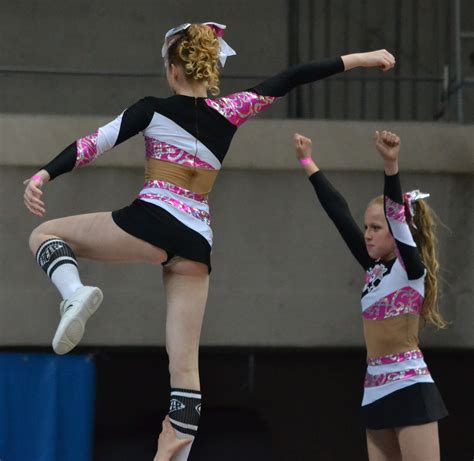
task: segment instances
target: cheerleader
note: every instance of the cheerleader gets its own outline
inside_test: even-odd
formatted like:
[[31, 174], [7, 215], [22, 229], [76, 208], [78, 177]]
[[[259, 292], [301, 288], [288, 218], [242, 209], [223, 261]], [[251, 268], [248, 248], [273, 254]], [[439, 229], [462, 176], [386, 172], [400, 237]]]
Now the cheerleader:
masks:
[[447, 415], [447, 411], [418, 346], [419, 321], [431, 323], [440, 328], [447, 327], [437, 307], [438, 265], [432, 212], [424, 200], [429, 196], [417, 190], [402, 195], [398, 169], [400, 138], [395, 134], [385, 131], [375, 133], [375, 146], [384, 163], [385, 177], [384, 195], [371, 200], [365, 212], [365, 232], [361, 231], [352, 216], [345, 200], [324, 175], [311, 157], [311, 140], [296, 133], [294, 138], [297, 157], [308, 175], [322, 206], [335, 225], [352, 254], [365, 271], [365, 280], [361, 299], [364, 334], [367, 351], [367, 367], [362, 404], [362, 413], [367, 435], [367, 443], [370, 461], [439, 461], [440, 457], [437, 421]]
[[[29, 245], [38, 263], [58, 289], [63, 299], [60, 305], [61, 320], [53, 339], [53, 350], [59, 354], [69, 353], [80, 341], [87, 321], [100, 305], [103, 296], [100, 288], [82, 285], [79, 273], [77, 258], [109, 262], [141, 262], [164, 265], [163, 280], [167, 302], [166, 339], [171, 384], [170, 421], [179, 436], [195, 437], [202, 407], [198, 365], [199, 340], [208, 291], [213, 238], [208, 198], [235, 133], [241, 125], [275, 102], [296, 86], [319, 80], [356, 67], [380, 67], [385, 71], [394, 66], [394, 57], [385, 50], [349, 55], [293, 67], [249, 89], [223, 97], [216, 97], [219, 91], [219, 69], [235, 51], [222, 39], [226, 26], [215, 23], [193, 24], [187, 23], [172, 29], [166, 33], [162, 50], [168, 83], [173, 95], [167, 98], [145, 97], [128, 108], [114, 120], [71, 144], [27, 181], [24, 197], [27, 208], [39, 217], [43, 217], [46, 210], [41, 190], [58, 176], [85, 166], [107, 151], [141, 132], [144, 137], [146, 164], [144, 185], [135, 200], [128, 206], [112, 212], [103, 212], [67, 217], [42, 223], [32, 232]], [[189, 443], [175, 459], [186, 460], [191, 447]]]

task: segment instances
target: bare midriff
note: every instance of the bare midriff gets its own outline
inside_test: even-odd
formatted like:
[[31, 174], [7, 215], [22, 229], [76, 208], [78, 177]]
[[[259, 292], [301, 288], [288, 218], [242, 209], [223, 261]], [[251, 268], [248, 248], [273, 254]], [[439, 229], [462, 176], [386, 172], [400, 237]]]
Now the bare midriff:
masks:
[[407, 314], [381, 320], [363, 320], [364, 334], [367, 350], [367, 355], [370, 359], [414, 350], [418, 349], [419, 315]]

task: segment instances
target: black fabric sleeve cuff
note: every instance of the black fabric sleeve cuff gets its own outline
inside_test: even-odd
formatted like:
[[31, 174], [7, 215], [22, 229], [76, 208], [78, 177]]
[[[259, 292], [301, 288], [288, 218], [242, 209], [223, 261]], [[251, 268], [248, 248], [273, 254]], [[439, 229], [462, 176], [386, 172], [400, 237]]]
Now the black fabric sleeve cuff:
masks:
[[50, 176], [50, 180], [52, 180], [58, 176], [67, 172], [72, 171], [76, 163], [77, 151], [76, 141], [74, 141], [52, 160], [47, 164], [41, 168], [47, 171]]

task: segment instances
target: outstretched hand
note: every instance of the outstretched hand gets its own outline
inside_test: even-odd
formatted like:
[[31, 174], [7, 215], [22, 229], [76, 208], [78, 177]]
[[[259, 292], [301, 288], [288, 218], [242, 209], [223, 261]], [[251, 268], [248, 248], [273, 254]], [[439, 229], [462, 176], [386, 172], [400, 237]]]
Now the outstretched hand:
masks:
[[385, 162], [397, 162], [399, 157], [400, 147], [401, 141], [399, 136], [393, 133], [388, 131], [384, 131], [380, 132], [376, 131], [374, 137], [375, 145], [377, 150]]
[[157, 451], [153, 461], [170, 461], [173, 456], [187, 445], [191, 443], [193, 439], [189, 438], [179, 439], [169, 420], [169, 416], [166, 416], [162, 423], [162, 431], [159, 436], [158, 443]]

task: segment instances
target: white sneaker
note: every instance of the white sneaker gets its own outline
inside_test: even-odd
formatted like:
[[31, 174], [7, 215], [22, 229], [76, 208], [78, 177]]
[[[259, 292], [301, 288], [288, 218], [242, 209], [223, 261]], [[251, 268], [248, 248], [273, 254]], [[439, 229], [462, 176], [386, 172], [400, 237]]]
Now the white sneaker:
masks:
[[53, 349], [57, 354], [62, 355], [68, 353], [79, 343], [83, 336], [87, 320], [93, 315], [100, 305], [103, 299], [102, 291], [96, 287], [85, 286], [76, 290], [70, 298], [62, 301], [60, 305], [60, 311], [61, 319], [53, 339], [52, 344]]

